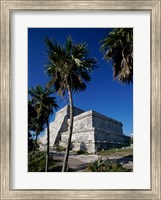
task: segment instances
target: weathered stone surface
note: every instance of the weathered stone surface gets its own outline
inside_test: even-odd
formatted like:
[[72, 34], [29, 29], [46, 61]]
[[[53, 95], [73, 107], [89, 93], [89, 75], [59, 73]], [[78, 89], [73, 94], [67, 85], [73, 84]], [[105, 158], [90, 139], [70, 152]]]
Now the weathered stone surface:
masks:
[[[107, 149], [113, 147], [119, 147], [126, 146], [128, 141], [128, 137], [123, 134], [122, 128], [123, 124], [120, 122], [111, 118], [98, 113], [92, 110], [86, 112], [78, 108], [74, 108], [74, 120], [72, 140], [71, 145], [71, 149], [78, 151], [83, 151], [93, 153], [99, 150], [103, 149]], [[50, 143], [51, 149], [55, 145], [66, 147], [67, 142], [68, 138], [69, 114], [69, 108], [70, 107], [66, 106], [60, 110], [56, 114], [55, 121], [50, 124]], [[44, 145], [46, 141], [46, 133], [40, 140]]]

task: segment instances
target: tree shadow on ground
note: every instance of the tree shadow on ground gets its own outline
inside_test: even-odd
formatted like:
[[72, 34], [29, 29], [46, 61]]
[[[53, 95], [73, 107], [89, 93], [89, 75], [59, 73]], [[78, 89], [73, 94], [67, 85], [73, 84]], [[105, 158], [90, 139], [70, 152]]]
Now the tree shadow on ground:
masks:
[[69, 167], [68, 172], [76, 172], [86, 169], [86, 167], [89, 165], [87, 164], [81, 164], [76, 167], [78, 168], [70, 168]]
[[121, 164], [125, 164], [129, 162], [133, 162], [133, 155], [127, 155], [129, 156], [124, 156], [124, 157], [117, 159], [113, 159], [115, 160], [119, 163]]

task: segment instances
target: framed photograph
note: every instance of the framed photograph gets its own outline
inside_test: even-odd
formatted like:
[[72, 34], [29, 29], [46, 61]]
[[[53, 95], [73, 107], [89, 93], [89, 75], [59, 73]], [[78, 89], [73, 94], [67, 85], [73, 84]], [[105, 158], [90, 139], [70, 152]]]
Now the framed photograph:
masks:
[[0, 119], [1, 135], [1, 199], [157, 199], [161, 199], [160, 181], [161, 153], [160, 149], [161, 117], [160, 81], [161, 75], [160, 70], [161, 40], [160, 36], [161, 26], [161, 2], [149, 0], [139, 1], [105, 1], [31, 1], [23, 0], [17, 1], [7, 0], [1, 0], [1, 81], [1, 115]]

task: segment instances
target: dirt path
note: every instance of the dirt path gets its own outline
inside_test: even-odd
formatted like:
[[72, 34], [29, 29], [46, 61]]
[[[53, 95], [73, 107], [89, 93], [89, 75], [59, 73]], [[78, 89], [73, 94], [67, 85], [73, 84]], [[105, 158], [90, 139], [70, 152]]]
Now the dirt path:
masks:
[[[97, 155], [79, 155], [73, 154], [71, 153], [69, 157], [69, 169], [72, 171], [81, 171], [87, 167], [89, 163], [92, 163], [97, 160], [100, 156]], [[113, 159], [118, 161], [123, 167], [131, 170], [132, 172], [133, 168], [133, 156], [131, 155], [121, 157], [119, 156], [112, 155], [108, 156], [101, 156], [102, 159], [108, 159], [106, 158], [113, 160]], [[60, 152], [52, 151], [51, 154], [54, 160], [58, 166], [62, 166], [64, 156], [64, 152]]]

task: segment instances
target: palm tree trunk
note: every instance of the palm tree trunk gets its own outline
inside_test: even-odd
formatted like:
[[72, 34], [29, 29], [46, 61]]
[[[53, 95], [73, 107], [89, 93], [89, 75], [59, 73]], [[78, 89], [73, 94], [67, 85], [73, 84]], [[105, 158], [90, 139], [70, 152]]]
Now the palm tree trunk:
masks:
[[63, 165], [62, 172], [66, 172], [67, 171], [68, 161], [70, 147], [72, 135], [73, 129], [73, 105], [72, 92], [70, 87], [68, 90], [69, 101], [70, 105], [70, 116], [69, 131], [69, 136], [67, 145], [65, 154], [64, 159]]
[[46, 161], [45, 172], [49, 171], [48, 170], [49, 164], [49, 155], [50, 141], [50, 135], [49, 128], [49, 124], [48, 120], [46, 121], [47, 127], [47, 148], [46, 157]]

